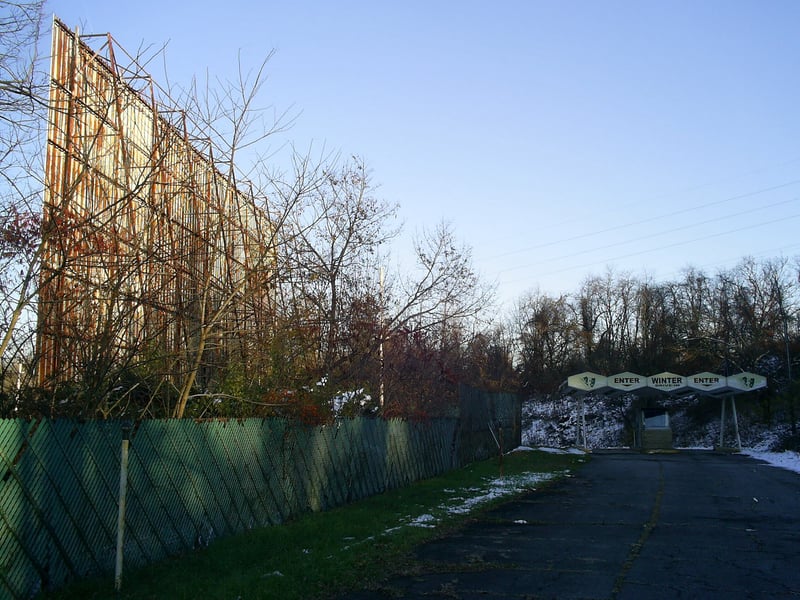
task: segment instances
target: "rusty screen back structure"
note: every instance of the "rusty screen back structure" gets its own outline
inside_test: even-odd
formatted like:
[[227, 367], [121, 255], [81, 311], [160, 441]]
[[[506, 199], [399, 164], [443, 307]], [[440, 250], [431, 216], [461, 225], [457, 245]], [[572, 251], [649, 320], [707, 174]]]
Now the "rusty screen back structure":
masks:
[[185, 111], [169, 106], [148, 73], [109, 36], [84, 36], [54, 18], [42, 236], [43, 248], [38, 314], [39, 382], [46, 387], [97, 370], [98, 376], [119, 363], [180, 372], [186, 365], [204, 327], [214, 326], [214, 342], [200, 346], [203, 365], [211, 378], [215, 364], [247, 355], [247, 338], [268, 328], [271, 309], [270, 278], [275, 266], [272, 229], [263, 208], [236, 178], [234, 167], [218, 161], [212, 141], [200, 137]]

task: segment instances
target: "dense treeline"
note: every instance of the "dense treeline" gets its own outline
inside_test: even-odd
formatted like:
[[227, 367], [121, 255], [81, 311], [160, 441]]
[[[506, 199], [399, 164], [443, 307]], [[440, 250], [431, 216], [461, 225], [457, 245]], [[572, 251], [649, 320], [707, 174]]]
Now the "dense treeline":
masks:
[[692, 267], [685, 268], [677, 280], [659, 282], [610, 269], [602, 275], [589, 276], [574, 293], [555, 296], [542, 291], [531, 291], [520, 298], [502, 323], [494, 323], [462, 345], [459, 356], [451, 353], [447, 360], [462, 366], [458, 376], [476, 385], [499, 389], [511, 389], [529, 395], [555, 393], [569, 375], [588, 370], [608, 375], [628, 370], [647, 376], [665, 371], [687, 375], [705, 370], [729, 375], [748, 370], [767, 376], [771, 395], [793, 396], [792, 381], [797, 377], [800, 340], [797, 316], [800, 309], [800, 266], [796, 259], [778, 258], [759, 260], [746, 257], [733, 268], [712, 273]]
[[518, 344], [518, 373], [522, 387], [532, 392], [552, 392], [568, 375], [587, 370], [608, 374], [625, 371], [649, 375], [670, 371], [686, 375], [702, 371], [731, 374], [749, 370], [768, 377], [769, 391], [759, 396], [765, 420], [773, 419], [773, 397], [783, 398], [784, 418], [795, 429], [796, 359], [800, 346], [798, 331], [798, 264], [785, 258], [758, 260], [746, 257], [736, 267], [711, 274], [689, 267], [675, 281], [659, 282], [608, 271], [605, 275], [589, 277], [575, 294], [555, 297], [542, 293], [531, 293], [518, 302], [512, 321], [515, 340]]
[[749, 370], [767, 375], [779, 386], [785, 385], [791, 375], [791, 358], [796, 353], [798, 341], [796, 316], [798, 308], [797, 266], [786, 259], [757, 260], [745, 257], [735, 268], [711, 274], [688, 267], [677, 280], [661, 282], [608, 271], [605, 275], [589, 277], [574, 294], [556, 297], [543, 293], [530, 293], [518, 303], [512, 320], [520, 354], [520, 374], [525, 384], [536, 390], [550, 390], [568, 374], [587, 369], [607, 374], [628, 370], [648, 375], [667, 370], [687, 374], [704, 370], [722, 373]]

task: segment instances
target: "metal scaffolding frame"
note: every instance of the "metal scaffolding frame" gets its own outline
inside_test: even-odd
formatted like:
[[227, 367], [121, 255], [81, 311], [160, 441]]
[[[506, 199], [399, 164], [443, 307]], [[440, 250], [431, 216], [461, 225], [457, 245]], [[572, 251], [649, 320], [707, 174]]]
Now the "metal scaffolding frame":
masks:
[[276, 267], [270, 224], [248, 188], [244, 190], [231, 169], [227, 174], [218, 168], [212, 142], [203, 139], [205, 150], [198, 149], [196, 128], [185, 112], [173, 108], [167, 94], [159, 89], [141, 65], [108, 35], [81, 35], [54, 18], [43, 212], [43, 251], [38, 318], [39, 381], [43, 386], [73, 378], [80, 369], [86, 342], [100, 337], [125, 350], [140, 345], [172, 358], [183, 356], [208, 310], [228, 301], [233, 306], [218, 330], [226, 333], [215, 343], [213, 353], [232, 352], [249, 328], [266, 328], [272, 305], [264, 274]]

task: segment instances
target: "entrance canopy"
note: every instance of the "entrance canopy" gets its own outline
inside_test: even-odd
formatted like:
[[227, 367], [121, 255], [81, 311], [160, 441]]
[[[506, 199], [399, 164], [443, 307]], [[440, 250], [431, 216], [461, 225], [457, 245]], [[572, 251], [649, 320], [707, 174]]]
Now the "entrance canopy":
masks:
[[583, 372], [569, 377], [562, 387], [574, 392], [589, 394], [619, 395], [629, 393], [640, 395], [657, 393], [671, 395], [697, 394], [715, 396], [721, 396], [746, 393], [766, 388], [767, 382], [764, 376], [748, 372], [744, 372], [728, 376], [705, 372], [684, 376], [669, 372], [648, 376], [627, 372], [606, 376], [591, 372]]
[[767, 387], [766, 378], [759, 374], [744, 372], [728, 376], [707, 372], [698, 373], [688, 376], [667, 372], [646, 376], [626, 371], [612, 375], [606, 376], [591, 372], [585, 372], [570, 376], [560, 387], [563, 391], [577, 395], [580, 400], [580, 421], [578, 446], [587, 447], [583, 397], [587, 395], [596, 395], [612, 397], [628, 394], [647, 397], [668, 395], [672, 397], [694, 395], [722, 398], [720, 436], [719, 446], [724, 448], [726, 402], [730, 402], [737, 448], [741, 451], [741, 445], [734, 396], [741, 394], [756, 391]]

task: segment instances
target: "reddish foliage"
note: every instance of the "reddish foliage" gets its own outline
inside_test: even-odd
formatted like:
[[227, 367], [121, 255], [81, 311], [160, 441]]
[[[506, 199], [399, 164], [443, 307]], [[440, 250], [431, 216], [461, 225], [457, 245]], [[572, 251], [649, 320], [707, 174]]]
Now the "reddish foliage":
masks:
[[6, 258], [18, 254], [32, 252], [38, 244], [40, 238], [41, 224], [41, 215], [28, 211], [22, 211], [12, 206], [7, 209], [0, 225], [0, 254]]
[[326, 418], [318, 406], [313, 404], [304, 404], [299, 407], [297, 417], [303, 424], [315, 426], [316, 425], [320, 425], [326, 422]]

